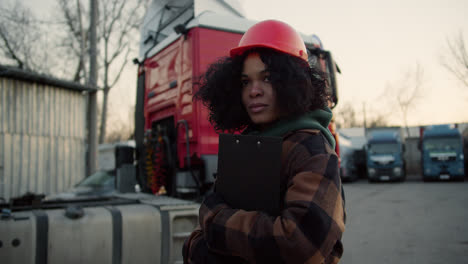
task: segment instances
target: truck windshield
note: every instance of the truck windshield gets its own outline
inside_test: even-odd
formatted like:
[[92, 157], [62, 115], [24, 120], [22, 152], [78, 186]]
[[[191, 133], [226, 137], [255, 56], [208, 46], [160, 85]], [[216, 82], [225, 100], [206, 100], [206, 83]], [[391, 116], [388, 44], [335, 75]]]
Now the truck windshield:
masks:
[[369, 146], [369, 153], [372, 154], [380, 154], [395, 153], [399, 151], [399, 147], [398, 144], [394, 143], [374, 143], [370, 145]]
[[459, 139], [460, 138], [428, 138], [430, 139], [425, 139], [423, 143], [424, 149], [424, 150], [429, 151], [439, 151], [456, 150], [460, 148], [461, 148], [461, 143]]

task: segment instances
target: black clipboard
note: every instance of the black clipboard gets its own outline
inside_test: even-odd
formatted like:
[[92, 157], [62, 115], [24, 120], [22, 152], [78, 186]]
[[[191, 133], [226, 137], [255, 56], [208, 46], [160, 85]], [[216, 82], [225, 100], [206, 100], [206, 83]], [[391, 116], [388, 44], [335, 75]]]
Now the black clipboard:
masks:
[[270, 137], [246, 135], [220, 134], [219, 138], [218, 167], [215, 189], [232, 208], [243, 209], [249, 211], [263, 211], [271, 215], [279, 215], [281, 198], [280, 195], [280, 179], [281, 161], [282, 141], [282, 137]]

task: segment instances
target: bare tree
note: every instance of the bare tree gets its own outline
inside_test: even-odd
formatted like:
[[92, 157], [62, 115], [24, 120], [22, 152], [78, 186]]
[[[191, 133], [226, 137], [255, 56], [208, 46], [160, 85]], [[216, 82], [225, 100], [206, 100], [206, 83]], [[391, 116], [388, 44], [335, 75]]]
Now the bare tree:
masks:
[[[83, 83], [88, 83], [89, 47], [89, 9], [87, 0], [68, 1], [64, 0], [57, 0], [57, 7], [49, 16], [54, 18], [47, 21], [40, 21], [36, 19], [31, 11], [16, 0], [14, 6], [2, 5], [0, 9], [0, 53], [1, 51], [0, 62], [35, 71], [49, 74]], [[138, 30], [149, 0], [100, 0], [99, 4], [98, 39], [98, 49], [99, 79], [98, 86], [103, 88], [99, 142], [104, 142], [106, 132], [109, 92], [118, 82], [131, 56], [135, 51], [138, 44]], [[60, 72], [62, 76], [57, 76]]]
[[147, 0], [137, 0], [132, 2], [124, 0], [103, 0], [101, 3], [101, 15], [100, 28], [102, 36], [103, 54], [102, 62], [103, 68], [103, 98], [101, 122], [99, 137], [99, 143], [104, 142], [106, 132], [108, 97], [111, 88], [116, 84], [129, 60], [129, 56], [133, 46], [137, 43], [134, 36], [138, 34], [138, 30], [146, 7], [148, 2]]
[[442, 65], [443, 66], [458, 79], [468, 88], [468, 55], [467, 51], [465, 47], [465, 43], [463, 34], [460, 30], [458, 36], [446, 40], [447, 46], [447, 52], [448, 56], [441, 56], [440, 60]]
[[390, 112], [384, 108], [380, 107], [380, 103], [378, 99], [378, 98], [375, 99], [371, 101], [379, 103], [379, 110], [375, 110], [375, 105], [370, 111], [366, 109], [366, 103], [363, 103], [364, 127], [367, 129], [368, 128], [381, 127], [388, 126], [388, 119], [387, 119], [390, 114]]
[[381, 127], [383, 127], [388, 126], [388, 122], [386, 117], [387, 116], [383, 114], [379, 114], [368, 120], [367, 125], [368, 128]]
[[72, 1], [62, 0], [56, 0], [61, 14], [61, 18], [55, 22], [61, 29], [62, 34], [59, 45], [63, 54], [60, 55], [75, 64], [72, 76], [72, 80], [78, 82], [87, 83], [88, 79], [86, 59], [88, 55], [89, 41], [89, 27], [85, 27], [85, 22], [89, 21], [86, 10], [85, 5], [79, 0], [74, 3]]
[[[357, 112], [355, 104], [347, 102], [335, 108], [334, 112], [335, 122], [339, 128], [347, 128], [363, 126], [363, 124], [357, 117], [359, 112]], [[366, 124], [364, 124], [366, 127], [370, 127], [387, 126], [388, 124], [387, 118], [387, 114], [376, 112], [378, 111], [372, 111], [372, 117], [369, 117], [365, 120]], [[366, 118], [366, 113], [363, 113], [364, 119]]]
[[10, 64], [20, 68], [42, 73], [50, 74], [52, 68], [51, 58], [49, 52], [46, 48], [49, 44], [47, 38], [42, 33], [41, 23], [34, 15], [29, 8], [24, 6], [17, 0], [13, 6], [6, 2], [0, 9], [0, 50], [2, 54], [1, 59], [5, 64]]
[[424, 72], [422, 67], [417, 63], [414, 69], [410, 69], [404, 73], [401, 79], [392, 84], [388, 84], [386, 89], [386, 93], [391, 100], [395, 100], [401, 112], [403, 118], [403, 122], [409, 136], [408, 117], [408, 113], [410, 109], [414, 107], [423, 96], [423, 84]]
[[354, 108], [352, 103], [347, 102], [337, 107], [334, 111], [335, 121], [338, 127], [341, 128], [346, 128], [355, 127], [360, 125], [358, 121], [356, 119], [356, 112]]
[[[138, 31], [144, 12], [149, 0], [135, 0], [131, 1], [121, 0], [104, 0], [99, 1], [98, 40], [99, 43], [98, 60], [100, 75], [98, 85], [103, 88], [100, 123], [99, 143], [103, 143], [106, 137], [106, 131], [109, 93], [119, 80], [123, 71], [128, 63], [130, 54], [134, 51], [137, 44], [136, 38]], [[88, 19], [83, 15], [88, 13], [85, 7], [80, 0], [76, 0], [74, 6], [70, 1], [62, 0], [57, 0], [61, 10], [63, 17], [62, 25], [66, 26], [67, 34], [63, 37], [62, 45], [69, 48], [75, 58], [76, 64], [76, 70], [74, 76], [74, 80], [79, 80], [86, 81], [88, 75], [86, 71], [88, 42], [88, 35], [89, 29], [84, 26], [88, 24]]]
[[[120, 117], [113, 117], [114, 120], [118, 121], [113, 123], [108, 125], [109, 130], [107, 134], [106, 135], [106, 142], [116, 142], [129, 140], [133, 138], [134, 128], [134, 106], [131, 106], [128, 112], [127, 120], [122, 120], [122, 118]], [[109, 117], [112, 118], [112, 116]]]

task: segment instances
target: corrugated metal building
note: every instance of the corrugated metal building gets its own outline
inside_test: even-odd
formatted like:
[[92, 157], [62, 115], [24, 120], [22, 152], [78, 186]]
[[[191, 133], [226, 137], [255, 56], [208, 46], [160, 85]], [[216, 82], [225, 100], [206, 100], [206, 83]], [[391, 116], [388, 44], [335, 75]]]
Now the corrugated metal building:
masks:
[[85, 92], [93, 89], [76, 83], [59, 80], [10, 67], [0, 66], [0, 197], [6, 200], [31, 192], [38, 194], [53, 194], [69, 188], [85, 177], [86, 165], [86, 118], [87, 96]]

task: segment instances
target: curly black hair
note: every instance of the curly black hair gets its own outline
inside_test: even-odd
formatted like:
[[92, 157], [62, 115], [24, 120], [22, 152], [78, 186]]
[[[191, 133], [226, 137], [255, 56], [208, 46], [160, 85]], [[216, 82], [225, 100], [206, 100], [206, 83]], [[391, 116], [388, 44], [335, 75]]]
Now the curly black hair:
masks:
[[297, 57], [270, 49], [263, 48], [251, 49], [242, 55], [234, 58], [226, 57], [220, 59], [211, 65], [205, 73], [194, 83], [200, 87], [194, 96], [194, 100], [201, 100], [209, 111], [209, 119], [216, 131], [240, 131], [252, 123], [242, 102], [242, 92], [241, 75], [245, 58], [252, 53], [258, 53], [270, 74], [270, 81], [275, 92], [282, 118], [291, 118], [299, 116], [316, 109], [326, 107], [328, 98], [325, 74], [317, 69], [309, 66], [307, 62]]

